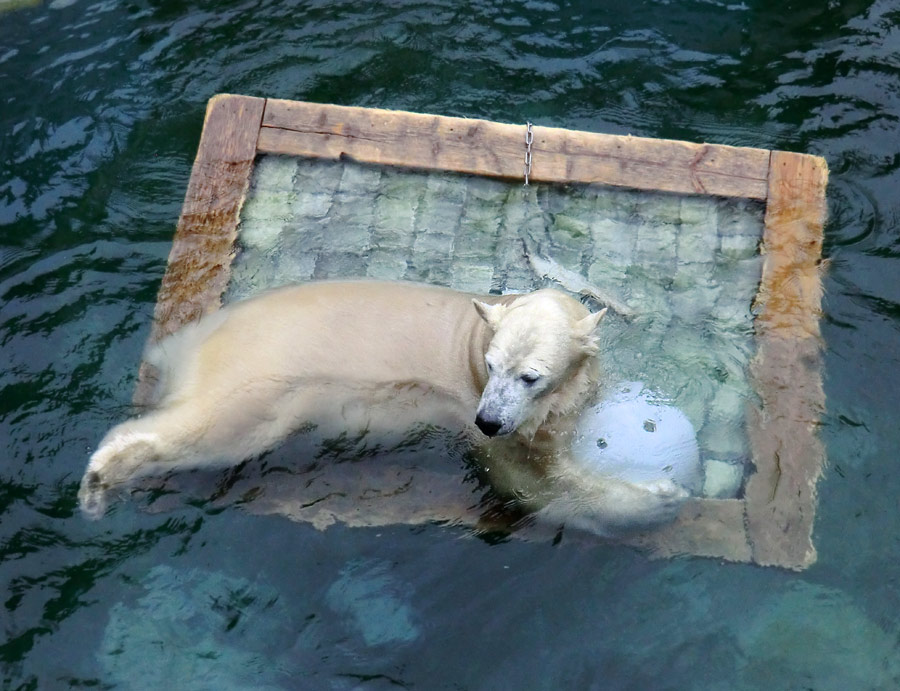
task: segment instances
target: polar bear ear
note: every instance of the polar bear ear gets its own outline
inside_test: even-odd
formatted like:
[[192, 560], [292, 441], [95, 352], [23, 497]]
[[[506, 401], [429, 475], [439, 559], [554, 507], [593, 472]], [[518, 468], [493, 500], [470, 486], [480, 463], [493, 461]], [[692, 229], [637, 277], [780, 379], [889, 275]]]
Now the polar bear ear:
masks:
[[575, 332], [581, 340], [582, 348], [585, 352], [592, 355], [598, 352], [599, 348], [599, 342], [597, 336], [598, 326], [607, 312], [607, 307], [598, 312], [590, 314], [577, 322]]
[[495, 328], [506, 311], [506, 307], [501, 304], [490, 305], [479, 300], [473, 298], [473, 303], [477, 312], [486, 323], [493, 328]]

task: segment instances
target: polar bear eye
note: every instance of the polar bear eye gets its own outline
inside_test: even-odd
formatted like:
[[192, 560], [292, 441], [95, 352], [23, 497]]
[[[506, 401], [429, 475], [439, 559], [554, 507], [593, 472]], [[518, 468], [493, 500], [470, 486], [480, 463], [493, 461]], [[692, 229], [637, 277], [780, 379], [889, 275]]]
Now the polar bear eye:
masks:
[[521, 375], [520, 374], [520, 378], [526, 385], [530, 386], [536, 383], [540, 379], [540, 375], [536, 373], [532, 372], [528, 372]]

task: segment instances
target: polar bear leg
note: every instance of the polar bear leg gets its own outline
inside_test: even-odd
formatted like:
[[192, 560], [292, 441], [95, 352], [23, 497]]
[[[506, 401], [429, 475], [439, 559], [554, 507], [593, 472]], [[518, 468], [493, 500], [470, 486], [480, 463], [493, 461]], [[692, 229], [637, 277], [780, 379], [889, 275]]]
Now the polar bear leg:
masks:
[[174, 408], [155, 411], [143, 417], [126, 421], [110, 430], [90, 459], [81, 483], [78, 495], [80, 507], [85, 516], [91, 519], [98, 519], [105, 513], [111, 492], [126, 487], [135, 479], [149, 475], [163, 474], [174, 467], [174, 461], [189, 459], [196, 454], [191, 439], [195, 436], [186, 422], [185, 411]]

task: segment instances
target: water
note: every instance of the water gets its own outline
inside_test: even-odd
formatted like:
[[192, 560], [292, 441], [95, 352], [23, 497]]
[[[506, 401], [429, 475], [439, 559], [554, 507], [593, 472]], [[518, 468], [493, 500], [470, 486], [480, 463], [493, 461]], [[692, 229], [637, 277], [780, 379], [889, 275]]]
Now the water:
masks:
[[[54, 2], [0, 12], [0, 344], [0, 430], [7, 455], [0, 469], [0, 577], [3, 587], [0, 663], [7, 688], [160, 688], [177, 672], [182, 687], [207, 688], [210, 656], [220, 656], [215, 685], [246, 688], [245, 670], [262, 669], [251, 685], [283, 689], [424, 688], [876, 689], [900, 686], [897, 614], [900, 610], [899, 475], [896, 462], [900, 285], [897, 280], [900, 15], [894, 2], [669, 2], [556, 4], [551, 2], [350, 4]], [[823, 345], [828, 405], [820, 431], [831, 461], [820, 487], [815, 532], [819, 561], [802, 574], [695, 559], [656, 561], [616, 545], [469, 540], [449, 526], [314, 529], [280, 519], [191, 505], [152, 515], [123, 503], [101, 523], [86, 525], [75, 509], [76, 488], [88, 454], [107, 428], [125, 416], [208, 98], [225, 91], [631, 134], [804, 151], [825, 156], [832, 170]], [[157, 624], [140, 607], [164, 602], [171, 612], [166, 643], [140, 650], [159, 664], [127, 660], [135, 648], [113, 644], [129, 611], [133, 644]]]

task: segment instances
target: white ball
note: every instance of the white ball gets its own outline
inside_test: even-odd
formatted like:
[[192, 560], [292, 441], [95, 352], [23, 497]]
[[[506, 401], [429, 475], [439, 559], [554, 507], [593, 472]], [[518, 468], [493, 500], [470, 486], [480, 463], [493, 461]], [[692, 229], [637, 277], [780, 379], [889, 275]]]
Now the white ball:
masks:
[[577, 423], [573, 454], [578, 462], [597, 474], [617, 477], [636, 484], [650, 484], [667, 479], [696, 495], [702, 487], [702, 471], [696, 434], [692, 424], [679, 409], [661, 403], [639, 382], [627, 382], [618, 386], [613, 394], [599, 403], [584, 410]]

